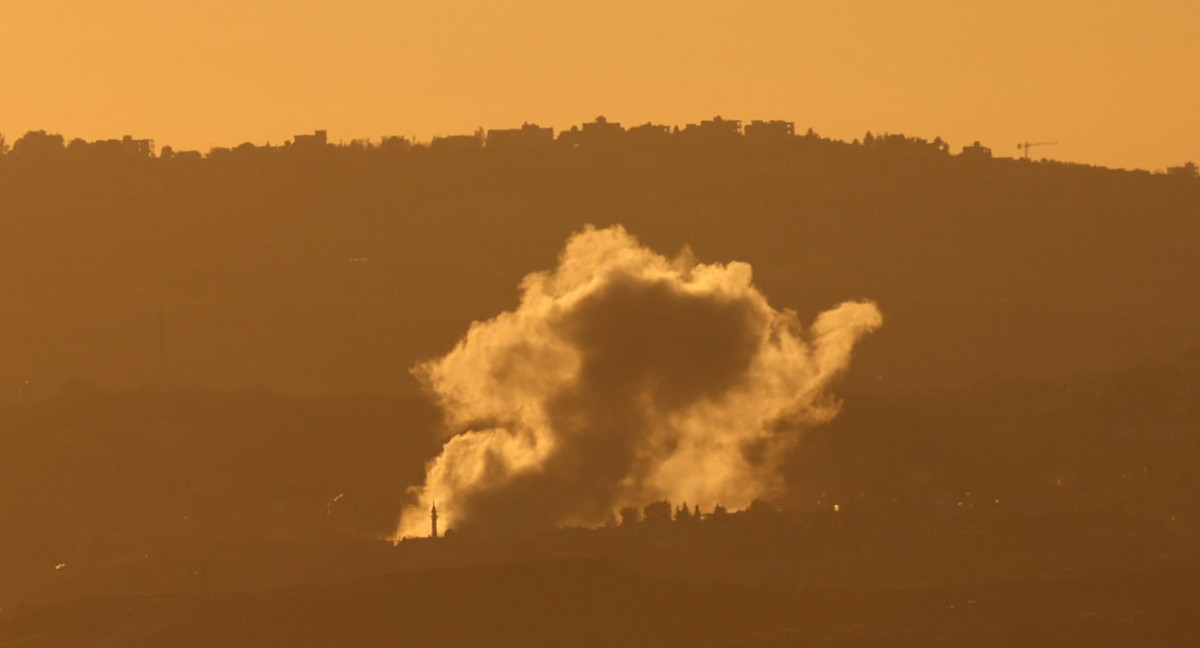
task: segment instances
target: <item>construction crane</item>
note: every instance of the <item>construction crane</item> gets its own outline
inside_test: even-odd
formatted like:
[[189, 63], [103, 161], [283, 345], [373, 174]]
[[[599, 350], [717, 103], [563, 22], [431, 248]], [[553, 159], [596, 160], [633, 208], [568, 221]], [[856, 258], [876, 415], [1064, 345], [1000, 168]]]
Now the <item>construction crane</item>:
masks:
[[1017, 145], [1018, 149], [1024, 150], [1024, 159], [1029, 160], [1029, 149], [1032, 147], [1054, 145], [1058, 144], [1058, 142], [1032, 142], [1026, 141]]

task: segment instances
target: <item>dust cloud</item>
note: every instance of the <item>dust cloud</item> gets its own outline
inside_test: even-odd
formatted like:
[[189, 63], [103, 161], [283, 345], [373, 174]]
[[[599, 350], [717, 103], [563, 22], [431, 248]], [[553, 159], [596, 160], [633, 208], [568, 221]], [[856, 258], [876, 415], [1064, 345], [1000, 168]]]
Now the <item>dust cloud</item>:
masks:
[[396, 538], [429, 534], [429, 509], [436, 502], [444, 528], [507, 531], [561, 525], [604, 525], [617, 509], [663, 499], [709, 507], [718, 503], [737, 508], [777, 493], [782, 486], [779, 468], [788, 449], [799, 441], [806, 427], [835, 417], [840, 403], [825, 391], [831, 380], [847, 368], [855, 342], [883, 323], [879, 309], [871, 302], [845, 302], [821, 314], [805, 329], [794, 311], [774, 309], [752, 283], [751, 265], [740, 262], [699, 264], [687, 248], [673, 260], [656, 253], [618, 226], [604, 229], [589, 227], [570, 237], [554, 271], [532, 273], [522, 280], [520, 306], [484, 322], [475, 322], [450, 353], [413, 369], [444, 411], [447, 439], [440, 453], [427, 465], [424, 485], [413, 488], [396, 530]]

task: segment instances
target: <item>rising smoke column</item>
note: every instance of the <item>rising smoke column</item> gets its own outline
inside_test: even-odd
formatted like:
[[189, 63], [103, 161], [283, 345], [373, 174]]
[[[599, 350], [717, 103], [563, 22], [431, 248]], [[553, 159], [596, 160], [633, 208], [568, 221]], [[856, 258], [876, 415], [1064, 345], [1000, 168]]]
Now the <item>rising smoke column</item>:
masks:
[[530, 274], [522, 280], [520, 306], [484, 322], [475, 322], [449, 355], [418, 365], [413, 373], [434, 394], [444, 412], [448, 438], [439, 455], [427, 465], [425, 484], [409, 493], [414, 503], [403, 511], [396, 537], [427, 535], [429, 506], [435, 501], [447, 528], [519, 529], [553, 525], [600, 525], [618, 508], [658, 500], [742, 507], [781, 488], [778, 466], [805, 426], [830, 419], [839, 403], [824, 392], [829, 381], [847, 367], [856, 340], [883, 324], [879, 309], [870, 302], [847, 302], [823, 313], [805, 332], [794, 312], [775, 310], [752, 284], [748, 263], [699, 264], [686, 251], [673, 261], [645, 247], [622, 228], [588, 228], [570, 238], [555, 270]]

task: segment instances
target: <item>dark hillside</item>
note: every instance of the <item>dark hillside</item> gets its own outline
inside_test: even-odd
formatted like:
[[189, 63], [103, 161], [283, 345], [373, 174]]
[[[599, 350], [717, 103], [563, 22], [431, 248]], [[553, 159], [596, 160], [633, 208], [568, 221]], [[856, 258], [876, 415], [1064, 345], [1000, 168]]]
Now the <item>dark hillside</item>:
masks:
[[763, 647], [790, 646], [925, 646], [933, 644], [982, 646], [1185, 645], [1200, 627], [1191, 611], [1200, 600], [1200, 582], [1195, 572], [1009, 579], [970, 587], [937, 587], [816, 589], [699, 584], [648, 578], [610, 563], [571, 561], [393, 575], [331, 587], [295, 589], [225, 597], [99, 599], [15, 614], [0, 623], [0, 641], [22, 646], [99, 645], [100, 641], [136, 648], [303, 646], [598, 646]]
[[437, 413], [424, 401], [401, 397], [284, 397], [265, 392], [105, 392], [78, 387], [44, 403], [0, 410], [0, 608], [31, 601], [57, 601], [87, 594], [171, 594], [252, 590], [406, 569], [566, 558], [607, 558], [662, 577], [751, 584], [894, 587], [910, 583], [977, 583], [1003, 577], [1200, 568], [1200, 512], [1194, 494], [1200, 490], [1200, 356], [1191, 352], [1172, 361], [1055, 382], [997, 380], [955, 390], [907, 395], [846, 393], [844, 411], [830, 423], [810, 430], [784, 473], [789, 488], [768, 509], [718, 516], [705, 509], [702, 523], [671, 522], [591, 531], [565, 530], [542, 539], [462, 536], [456, 545], [388, 544], [374, 539], [392, 533], [405, 489], [422, 479], [424, 462], [437, 451]]
[[892, 392], [958, 384], [995, 375], [1043, 378], [1167, 357], [1199, 342], [1200, 315], [1200, 182], [1194, 178], [962, 155], [916, 140], [878, 138], [872, 147], [799, 136], [770, 146], [748, 141], [696, 142], [676, 138], [616, 148], [557, 146], [525, 150], [329, 147], [318, 150], [241, 147], [200, 158], [105, 160], [77, 154], [0, 156], [0, 344], [2, 397], [12, 399], [25, 379], [44, 397], [69, 376], [91, 378], [102, 386], [132, 387], [158, 380], [158, 311], [165, 313], [167, 380], [175, 384], [238, 389], [260, 384], [289, 393], [408, 390], [408, 367], [447, 350], [472, 321], [513, 306], [522, 275], [549, 267], [567, 235], [587, 223], [621, 223], [656, 249], [671, 251], [689, 243], [701, 261], [748, 260], [771, 301], [809, 316], [846, 298], [875, 298], [883, 310], [886, 326], [865, 342], [848, 378], [855, 389]]

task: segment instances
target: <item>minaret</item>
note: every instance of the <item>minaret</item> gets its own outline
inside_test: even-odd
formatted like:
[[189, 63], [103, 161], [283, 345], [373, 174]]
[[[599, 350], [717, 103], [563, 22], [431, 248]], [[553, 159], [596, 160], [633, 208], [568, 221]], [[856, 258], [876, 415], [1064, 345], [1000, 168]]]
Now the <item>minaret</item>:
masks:
[[438, 538], [438, 527], [437, 523], [438, 519], [438, 513], [436, 507], [436, 503], [434, 503], [431, 510], [431, 535], [430, 537], [434, 539]]

